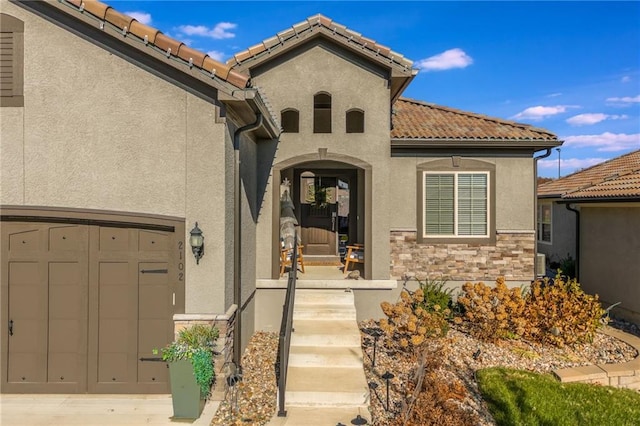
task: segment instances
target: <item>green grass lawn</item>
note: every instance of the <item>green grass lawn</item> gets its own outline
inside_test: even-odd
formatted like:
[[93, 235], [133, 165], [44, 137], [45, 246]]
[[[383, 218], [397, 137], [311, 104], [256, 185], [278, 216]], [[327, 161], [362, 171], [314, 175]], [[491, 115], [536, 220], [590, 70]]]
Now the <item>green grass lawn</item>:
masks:
[[578, 383], [565, 384], [561, 383], [551, 375], [538, 374], [525, 371], [502, 368], [489, 368], [476, 372], [480, 391], [498, 425], [599, 425], [640, 425], [640, 393], [623, 389]]

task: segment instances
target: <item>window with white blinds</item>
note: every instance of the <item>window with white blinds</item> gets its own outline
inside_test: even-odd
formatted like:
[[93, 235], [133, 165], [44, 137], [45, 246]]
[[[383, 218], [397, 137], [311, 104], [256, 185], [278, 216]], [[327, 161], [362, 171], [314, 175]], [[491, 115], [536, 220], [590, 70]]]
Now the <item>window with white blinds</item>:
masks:
[[424, 172], [424, 231], [424, 237], [435, 236], [488, 237], [489, 212], [489, 196], [488, 192], [489, 182], [489, 172], [452, 173]]

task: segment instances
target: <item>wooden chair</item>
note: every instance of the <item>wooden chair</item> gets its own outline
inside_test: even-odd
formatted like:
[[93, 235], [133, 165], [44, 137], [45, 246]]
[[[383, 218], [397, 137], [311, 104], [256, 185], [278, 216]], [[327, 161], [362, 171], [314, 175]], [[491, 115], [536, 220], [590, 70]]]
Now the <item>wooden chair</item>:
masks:
[[344, 274], [346, 274], [348, 270], [350, 264], [357, 263], [364, 263], [364, 245], [362, 244], [347, 245], [347, 252], [345, 258]]
[[[292, 257], [293, 249], [289, 249], [283, 248], [281, 249], [280, 264], [281, 264], [280, 269], [280, 276], [284, 275], [285, 270], [287, 266], [292, 267]], [[304, 263], [303, 250], [302, 252], [303, 246], [298, 244], [298, 252], [297, 261], [302, 273], [306, 272], [305, 271]]]

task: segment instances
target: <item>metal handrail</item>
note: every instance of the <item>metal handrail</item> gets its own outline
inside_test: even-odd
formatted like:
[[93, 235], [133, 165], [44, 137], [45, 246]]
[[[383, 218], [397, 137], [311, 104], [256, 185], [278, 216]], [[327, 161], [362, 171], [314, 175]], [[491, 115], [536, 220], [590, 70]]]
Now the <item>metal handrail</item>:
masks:
[[285, 409], [285, 397], [291, 337], [293, 318], [293, 308], [295, 297], [295, 290], [297, 278], [297, 271], [298, 249], [297, 234], [294, 237], [294, 245], [292, 250], [291, 267], [288, 276], [288, 281], [279, 336], [279, 348], [276, 363], [276, 375], [278, 382], [278, 417], [286, 417], [287, 413]]

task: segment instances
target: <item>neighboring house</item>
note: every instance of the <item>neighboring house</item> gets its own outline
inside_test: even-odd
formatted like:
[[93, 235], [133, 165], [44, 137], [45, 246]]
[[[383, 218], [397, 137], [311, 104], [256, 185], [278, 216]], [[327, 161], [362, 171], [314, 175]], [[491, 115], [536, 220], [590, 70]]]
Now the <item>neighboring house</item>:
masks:
[[539, 220], [545, 230], [537, 234], [539, 251], [545, 253], [548, 259], [560, 259], [570, 254], [576, 260], [576, 273], [580, 282], [586, 291], [599, 294], [605, 305], [621, 302], [612, 312], [636, 322], [640, 320], [640, 149], [541, 185], [538, 190]]
[[[289, 183], [307, 261], [339, 260], [339, 239], [364, 245], [363, 281], [335, 281], [334, 286], [361, 288], [358, 316], [371, 314], [404, 273], [421, 272], [458, 282], [506, 277], [514, 286], [534, 278], [535, 236], [535, 152], [561, 145], [556, 136], [543, 129], [400, 97], [418, 71], [401, 55], [318, 14], [240, 53], [225, 65], [99, 2], [81, 0], [49, 2], [1, 0], [2, 53], [12, 66], [2, 68], [1, 138], [2, 270], [1, 289], [2, 392], [129, 393], [167, 391], [166, 370], [155, 353], [185, 321], [215, 321], [223, 330], [225, 355], [237, 359], [254, 329], [269, 328], [262, 318], [281, 315], [279, 204], [283, 183]], [[204, 235], [204, 256], [198, 260], [190, 253], [189, 236], [196, 223]]]

